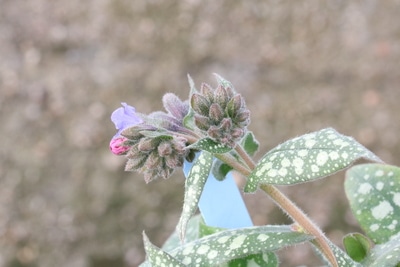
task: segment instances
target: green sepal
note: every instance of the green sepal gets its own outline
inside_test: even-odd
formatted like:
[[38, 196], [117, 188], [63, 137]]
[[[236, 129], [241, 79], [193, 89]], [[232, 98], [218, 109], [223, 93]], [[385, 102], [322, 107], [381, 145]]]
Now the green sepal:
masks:
[[259, 184], [271, 184], [288, 185], [306, 182], [325, 177], [330, 175], [349, 166], [355, 161], [362, 158], [373, 161], [382, 162], [379, 158], [363, 146], [350, 137], [342, 135], [332, 128], [327, 128], [320, 131], [304, 135], [287, 141], [273, 149], [264, 155], [248, 178], [244, 191], [250, 193], [256, 191]]
[[372, 239], [375, 243], [385, 243], [394, 235], [400, 231], [400, 168], [395, 166], [379, 164], [361, 164], [353, 167], [346, 172], [345, 191], [353, 213], [356, 218], [368, 237]]
[[367, 256], [370, 251], [372, 247], [372, 244], [368, 237], [365, 236], [359, 233], [350, 233], [343, 238], [343, 244], [346, 252], [353, 260], [357, 262], [361, 262]]
[[220, 143], [216, 142], [209, 138], [203, 138], [194, 143], [187, 147], [191, 149], [196, 149], [206, 151], [215, 154], [221, 154], [226, 153], [232, 150], [232, 148], [224, 145]]
[[[190, 105], [188, 114], [183, 118], [183, 125], [187, 128], [193, 130], [196, 128], [194, 120], [194, 114], [195, 114], [193, 109]], [[188, 75], [188, 83], [189, 81], [190, 90], [189, 99], [191, 99], [191, 96], [198, 91], [197, 90], [195, 87], [194, 81], [193, 80], [189, 74]]]
[[228, 88], [228, 87], [232, 89], [233, 91], [234, 89], [234, 88], [231, 82], [227, 80], [218, 74], [217, 73], [213, 73], [217, 80], [218, 84], [222, 85], [224, 88]]
[[185, 182], [185, 191], [184, 202], [181, 216], [178, 223], [177, 228], [181, 240], [184, 240], [187, 224], [192, 215], [196, 212], [198, 205], [199, 200], [205, 184], [210, 172], [212, 164], [213, 158], [212, 154], [205, 151], [203, 151], [195, 161], [191, 169]]

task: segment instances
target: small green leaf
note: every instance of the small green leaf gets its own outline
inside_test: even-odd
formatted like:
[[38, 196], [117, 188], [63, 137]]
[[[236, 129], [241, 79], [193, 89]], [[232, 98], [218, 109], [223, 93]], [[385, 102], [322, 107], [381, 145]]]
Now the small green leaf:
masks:
[[252, 156], [257, 152], [259, 147], [259, 143], [255, 138], [254, 134], [250, 131], [248, 131], [241, 141], [241, 144], [246, 152], [251, 156]]
[[383, 244], [377, 245], [373, 248], [371, 252], [368, 256], [363, 263], [363, 266], [368, 267], [396, 267], [400, 266], [400, 232], [394, 236], [387, 242]]
[[213, 158], [212, 154], [205, 151], [203, 151], [198, 158], [194, 163], [190, 171], [185, 183], [185, 190], [184, 203], [182, 213], [178, 223], [177, 228], [181, 240], [184, 240], [187, 224], [192, 215], [196, 212], [198, 205], [199, 200], [205, 184], [210, 172], [212, 164]]
[[373, 161], [381, 162], [381, 160], [371, 152], [352, 138], [340, 134], [332, 128], [328, 128], [320, 131], [304, 135], [287, 141], [268, 152], [259, 162], [248, 178], [247, 183], [244, 189], [245, 192], [254, 192], [257, 188], [259, 184], [274, 184], [287, 185], [301, 183], [310, 181], [330, 175], [349, 166], [356, 160], [363, 158]]
[[188, 148], [193, 149], [203, 150], [214, 154], [222, 154], [228, 152], [232, 150], [232, 148], [216, 142], [209, 138], [204, 138], [197, 141], [197, 142], [189, 146], [188, 147]]
[[343, 242], [345, 249], [347, 253], [354, 261], [361, 262], [367, 255], [371, 249], [372, 245], [369, 239], [365, 236], [359, 233], [353, 233], [349, 234], [344, 237]]
[[187, 265], [192, 266], [204, 267], [209, 266], [216, 266], [220, 264], [226, 263], [234, 259], [242, 258], [250, 255], [274, 251], [284, 247], [300, 243], [313, 239], [314, 237], [306, 234], [292, 231], [290, 226], [259, 226], [255, 227], [225, 230], [202, 238], [190, 243], [188, 243], [170, 252], [170, 255]]
[[169, 266], [184, 267], [187, 266], [183, 264], [175, 258], [166, 252], [153, 245], [149, 240], [145, 233], [143, 231], [143, 238], [146, 254], [148, 261], [151, 265], [152, 266]]
[[400, 168], [394, 166], [379, 164], [365, 164], [352, 167], [347, 171], [345, 183], [345, 191], [354, 215], [367, 235], [376, 243], [383, 243], [388, 241], [392, 236], [400, 231]]
[[215, 159], [213, 163], [212, 169], [212, 173], [217, 180], [222, 181], [226, 178], [226, 176], [233, 168], [227, 164], [218, 159]]

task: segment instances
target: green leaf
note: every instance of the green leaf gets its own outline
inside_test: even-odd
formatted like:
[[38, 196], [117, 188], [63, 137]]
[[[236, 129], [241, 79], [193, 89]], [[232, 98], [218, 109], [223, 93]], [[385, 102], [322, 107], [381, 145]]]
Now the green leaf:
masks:
[[[200, 224], [203, 224], [202, 219], [200, 214], [199, 214], [192, 216], [189, 221], [186, 228], [186, 233], [185, 238], [183, 243], [187, 243], [195, 240], [201, 237], [200, 234], [201, 230], [200, 229]], [[180, 240], [178, 231], [174, 231], [170, 236], [165, 242], [162, 247], [162, 249], [168, 252], [182, 245], [182, 241]]]
[[[266, 252], [258, 254], [248, 255], [239, 259], [235, 259], [230, 261], [226, 264], [229, 267], [238, 267], [255, 266], [259, 266], [274, 267], [278, 266], [278, 259], [274, 252]], [[222, 228], [209, 226], [205, 224], [202, 219], [199, 223], [199, 238], [209, 235], [226, 230], [226, 229]]]
[[255, 138], [254, 134], [250, 131], [248, 131], [241, 141], [241, 144], [246, 152], [251, 156], [252, 156], [257, 152], [259, 147], [259, 143]]
[[359, 233], [353, 233], [349, 234], [344, 237], [343, 242], [345, 249], [347, 253], [354, 261], [361, 262], [367, 255], [371, 249], [372, 245], [369, 239], [365, 236]]
[[234, 259], [242, 258], [249, 255], [263, 253], [280, 249], [284, 247], [304, 242], [315, 238], [306, 234], [292, 231], [290, 226], [259, 226], [246, 228], [225, 230], [202, 238], [190, 243], [188, 243], [170, 252], [170, 255], [187, 265], [192, 266], [214, 266], [228, 262]]
[[210, 172], [212, 164], [213, 158], [212, 154], [205, 151], [203, 151], [194, 163], [189, 173], [185, 183], [185, 190], [184, 203], [182, 213], [178, 223], [177, 228], [181, 240], [184, 240], [187, 224], [192, 215], [196, 212], [198, 205], [199, 200], [205, 184]]
[[229, 172], [230, 171], [234, 169], [229, 165], [225, 163], [218, 159], [214, 159], [213, 165], [212, 168], [212, 173], [215, 178], [220, 181], [223, 181], [226, 177], [226, 176]]
[[148, 262], [152, 266], [169, 266], [184, 267], [187, 266], [183, 264], [172, 256], [166, 252], [153, 245], [149, 240], [145, 233], [143, 231], [143, 239]]
[[279, 266], [279, 262], [278, 258], [275, 253], [271, 252], [267, 252], [265, 253], [257, 254], [253, 255], [249, 255], [244, 258], [231, 260], [228, 264], [229, 267], [239, 267], [256, 266], [271, 267], [275, 267]]
[[[188, 114], [184, 117], [183, 121], [183, 125], [189, 129], [193, 129], [192, 130], [196, 128], [194, 121], [194, 111], [190, 105]], [[188, 75], [188, 80], [190, 87], [190, 91], [189, 100], [191, 97], [197, 90], [195, 87], [194, 81], [193, 80], [189, 74]]]
[[365, 158], [369, 160], [381, 162], [381, 160], [371, 152], [352, 138], [340, 134], [332, 128], [328, 128], [320, 131], [304, 135], [287, 141], [268, 152], [259, 162], [248, 178], [247, 183], [244, 189], [245, 192], [254, 192], [257, 188], [259, 184], [274, 184], [287, 185], [301, 183], [310, 181], [327, 176], [347, 167], [360, 158]]
[[[350, 258], [346, 253], [330, 241], [328, 239], [327, 241], [337, 261], [339, 267], [361, 267], [364, 266], [359, 263]], [[321, 252], [319, 247], [314, 245], [315, 248], [318, 253], [319, 251], [319, 256], [320, 256], [328, 263], [327, 259], [325, 257]], [[328, 266], [331, 266], [329, 263]]]
[[220, 143], [216, 142], [209, 138], [205, 138], [201, 139], [189, 146], [187, 147], [190, 149], [195, 149], [202, 150], [215, 154], [222, 154], [228, 152], [232, 150], [232, 148], [224, 145]]
[[345, 185], [345, 191], [354, 215], [367, 235], [376, 243], [383, 243], [388, 241], [392, 236], [400, 231], [400, 168], [394, 166], [379, 164], [365, 164], [352, 167], [347, 171]]
[[387, 243], [376, 245], [368, 256], [363, 263], [363, 266], [370, 267], [396, 267], [400, 266], [400, 232], [398, 234], [392, 237]]

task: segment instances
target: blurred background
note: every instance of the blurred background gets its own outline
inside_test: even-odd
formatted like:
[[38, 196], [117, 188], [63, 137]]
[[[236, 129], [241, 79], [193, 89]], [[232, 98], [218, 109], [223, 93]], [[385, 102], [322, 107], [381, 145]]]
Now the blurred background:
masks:
[[[14, 267], [53, 266], [68, 267], [137, 266], [144, 258], [142, 235], [143, 229], [155, 244], [160, 246], [173, 230], [178, 220], [183, 200], [183, 174], [177, 171], [168, 181], [158, 180], [147, 185], [140, 174], [123, 172], [125, 159], [111, 154], [107, 145], [115, 130], [109, 115], [125, 101], [144, 114], [162, 109], [161, 98], [165, 92], [174, 92], [185, 100], [189, 90], [186, 75], [190, 73], [198, 86], [204, 81], [216, 86], [212, 73], [216, 72], [232, 82], [237, 90], [243, 94], [253, 115], [250, 127], [261, 143], [258, 159], [268, 150], [289, 138], [330, 126], [342, 133], [354, 137], [388, 163], [400, 166], [399, 72], [400, 52], [400, 2], [396, 1], [236, 1], [90, 0], [86, 1], [70, 0], [0, 0], [0, 197], [0, 266]], [[341, 245], [341, 236], [352, 231], [360, 231], [349, 209], [343, 190], [344, 171], [322, 181], [281, 188], [302, 207], [336, 244]], [[278, 224], [291, 222], [262, 194], [244, 196], [256, 224]], [[283, 266], [296, 266], [300, 263], [315, 266], [322, 265], [312, 254], [308, 244], [279, 252]]]

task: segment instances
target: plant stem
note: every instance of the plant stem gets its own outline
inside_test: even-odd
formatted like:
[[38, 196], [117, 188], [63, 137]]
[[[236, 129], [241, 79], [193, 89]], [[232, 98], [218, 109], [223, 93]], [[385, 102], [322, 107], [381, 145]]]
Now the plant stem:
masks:
[[[266, 184], [260, 184], [260, 189], [264, 191], [274, 202], [296, 222], [304, 229], [306, 233], [310, 234], [316, 237], [314, 243], [321, 251], [332, 265], [334, 267], [338, 267], [336, 259], [329, 245], [328, 241], [326, 237], [322, 232], [311, 220], [307, 215], [279, 190], [275, 186]], [[246, 163], [252, 171], [256, 166], [252, 159], [244, 150], [239, 144], [234, 148], [239, 155]], [[248, 176], [251, 172], [247, 170], [244, 173], [242, 165], [237, 162], [229, 162], [233, 168], [236, 168], [236, 165], [240, 165], [242, 169], [236, 169], [244, 175]]]

